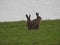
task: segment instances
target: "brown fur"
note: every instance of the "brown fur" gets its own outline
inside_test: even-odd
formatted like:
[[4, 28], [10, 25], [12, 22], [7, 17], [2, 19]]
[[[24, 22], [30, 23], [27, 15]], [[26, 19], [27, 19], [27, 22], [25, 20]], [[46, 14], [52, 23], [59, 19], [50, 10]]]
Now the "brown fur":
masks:
[[27, 23], [28, 24], [26, 24], [29, 30], [31, 29], [31, 21], [30, 16], [32, 15], [29, 15], [29, 18], [27, 14], [26, 13]]
[[37, 18], [33, 20], [30, 19], [30, 15], [31, 16], [30, 14], [28, 18], [28, 15], [26, 13], [27, 21], [27, 25], [28, 29], [39, 29], [39, 26], [41, 18], [39, 15], [40, 14], [36, 12], [36, 14]]

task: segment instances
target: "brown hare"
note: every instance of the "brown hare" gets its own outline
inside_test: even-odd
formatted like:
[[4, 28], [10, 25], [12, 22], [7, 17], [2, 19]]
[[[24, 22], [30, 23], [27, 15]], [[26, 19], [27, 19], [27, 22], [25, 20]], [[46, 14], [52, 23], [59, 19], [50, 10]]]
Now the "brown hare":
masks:
[[29, 15], [29, 18], [27, 14], [26, 13], [27, 23], [28, 30], [33, 29], [39, 29], [39, 26], [41, 18], [39, 15], [40, 14], [36, 12], [36, 14], [37, 18], [33, 20], [30, 19], [31, 15]]
[[36, 12], [36, 14], [37, 18], [33, 20], [32, 21], [33, 25], [32, 23], [33, 26], [33, 29], [39, 29], [39, 25], [41, 20], [41, 16], [40, 18], [39, 13]]
[[30, 17], [31, 15], [28, 16], [26, 13], [27, 23], [28, 24], [26, 24], [28, 28], [28, 30], [32, 29], [31, 25], [31, 21]]

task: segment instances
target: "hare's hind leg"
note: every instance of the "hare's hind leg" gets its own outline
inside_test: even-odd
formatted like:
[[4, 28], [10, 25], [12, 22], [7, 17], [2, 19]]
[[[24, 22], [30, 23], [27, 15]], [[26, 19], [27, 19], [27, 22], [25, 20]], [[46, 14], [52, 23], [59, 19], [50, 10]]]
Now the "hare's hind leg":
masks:
[[36, 24], [35, 29], [39, 29], [39, 25], [37, 25]]

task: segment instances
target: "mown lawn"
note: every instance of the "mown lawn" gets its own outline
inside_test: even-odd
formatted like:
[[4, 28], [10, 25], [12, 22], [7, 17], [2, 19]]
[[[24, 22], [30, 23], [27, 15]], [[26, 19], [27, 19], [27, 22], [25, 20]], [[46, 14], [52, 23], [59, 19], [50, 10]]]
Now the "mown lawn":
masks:
[[27, 30], [26, 23], [25, 21], [9, 22], [0, 22], [0, 45], [60, 45], [60, 20], [44, 20], [46, 21], [41, 21], [40, 28], [39, 30]]

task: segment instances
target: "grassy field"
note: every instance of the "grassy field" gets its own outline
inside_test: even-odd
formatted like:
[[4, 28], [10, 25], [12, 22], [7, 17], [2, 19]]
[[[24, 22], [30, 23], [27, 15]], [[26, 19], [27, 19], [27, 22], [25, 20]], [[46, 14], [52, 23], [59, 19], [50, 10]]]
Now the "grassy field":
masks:
[[0, 45], [60, 45], [60, 20], [44, 20], [46, 21], [42, 21], [40, 25], [40, 29], [38, 30], [27, 30], [26, 23], [25, 21], [9, 22], [0, 22]]

